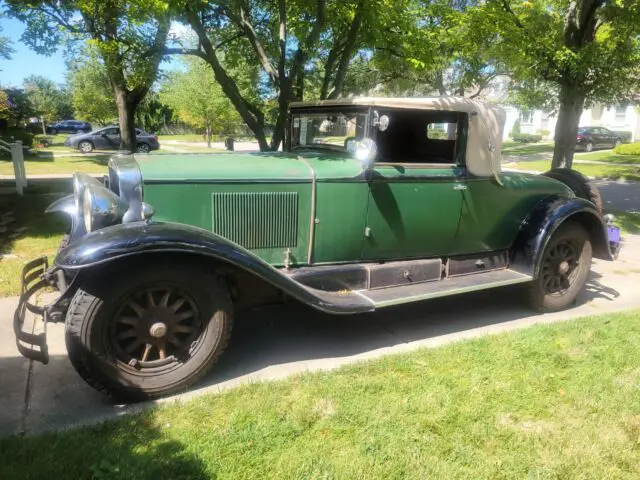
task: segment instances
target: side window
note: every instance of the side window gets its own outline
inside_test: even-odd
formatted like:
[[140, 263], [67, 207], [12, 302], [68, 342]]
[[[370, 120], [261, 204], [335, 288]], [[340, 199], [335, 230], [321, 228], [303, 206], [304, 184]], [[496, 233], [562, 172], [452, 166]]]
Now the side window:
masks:
[[389, 119], [389, 125], [387, 129], [376, 133], [376, 139], [380, 161], [384, 163], [409, 163], [454, 165], [465, 159], [458, 159], [459, 145], [459, 138], [466, 138], [461, 129], [466, 123], [466, 114], [460, 112], [425, 110], [399, 110], [391, 110], [379, 111], [379, 115], [387, 115]]
[[457, 140], [457, 136], [458, 124], [449, 122], [447, 123], [429, 123], [427, 126], [427, 139], [432, 140]]
[[105, 134], [111, 136], [115, 135], [119, 135], [119, 129], [115, 127], [111, 127], [113, 128], [108, 128], [102, 131], [102, 134]]

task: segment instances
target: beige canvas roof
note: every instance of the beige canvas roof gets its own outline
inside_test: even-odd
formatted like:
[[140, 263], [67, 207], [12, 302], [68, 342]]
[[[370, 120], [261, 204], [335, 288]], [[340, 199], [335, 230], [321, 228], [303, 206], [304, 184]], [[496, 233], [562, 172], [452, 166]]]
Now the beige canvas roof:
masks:
[[466, 158], [467, 167], [471, 174], [482, 176], [491, 176], [500, 171], [501, 159], [501, 146], [506, 115], [502, 108], [477, 100], [461, 97], [404, 97], [398, 98], [376, 97], [356, 97], [336, 100], [325, 100], [310, 102], [292, 102], [290, 108], [357, 105], [379, 107], [464, 112], [469, 114], [469, 126], [467, 139]]

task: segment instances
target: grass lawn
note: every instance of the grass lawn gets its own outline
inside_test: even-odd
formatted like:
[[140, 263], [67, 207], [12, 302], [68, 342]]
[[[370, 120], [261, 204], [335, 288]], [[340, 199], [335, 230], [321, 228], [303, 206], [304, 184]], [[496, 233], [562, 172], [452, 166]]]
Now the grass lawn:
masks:
[[554, 144], [549, 142], [531, 143], [503, 142], [502, 147], [502, 153], [508, 155], [522, 155], [545, 154], [547, 153], [551, 155], [553, 152]]
[[[25, 156], [25, 167], [27, 175], [34, 174], [62, 174], [78, 172], [91, 173], [106, 173], [106, 167], [110, 154], [91, 156], [49, 156], [45, 157], [31, 156]], [[0, 161], [0, 175], [14, 175], [13, 163], [10, 161]]]
[[619, 163], [640, 164], [640, 155], [617, 155], [611, 150], [604, 151], [600, 151], [588, 153], [576, 153], [575, 158], [579, 160], [584, 160], [605, 162], [612, 163]]
[[[572, 168], [588, 176], [603, 178], [618, 179], [622, 177], [631, 180], [640, 181], [640, 164], [638, 167], [630, 166], [599, 165], [595, 164], [584, 164], [574, 163]], [[507, 168], [512, 169], [531, 170], [543, 172], [550, 169], [550, 160], [541, 160], [539, 161], [531, 161], [515, 163], [511, 163], [503, 164]]]
[[201, 397], [183, 405], [175, 404], [89, 428], [28, 438], [11, 438], [0, 441], [0, 478], [15, 479], [144, 479], [340, 478], [349, 479], [459, 478], [482, 479], [620, 478], [637, 479], [640, 475], [640, 339], [640, 312], [635, 312], [588, 318], [457, 343], [445, 347], [392, 356], [330, 372], [304, 374], [287, 380], [249, 385], [221, 394]]
[[[205, 142], [206, 140], [202, 134], [184, 134], [180, 135], [159, 135], [158, 138], [160, 142], [168, 140], [180, 141], [195, 142]], [[229, 135], [237, 141], [253, 141], [256, 139], [252, 136], [234, 135]], [[215, 135], [212, 137], [212, 141], [219, 142], [224, 141], [224, 138], [228, 137], [228, 135], [220, 136]], [[267, 138], [267, 141], [270, 141], [270, 138]]]
[[614, 223], [622, 229], [623, 233], [632, 234], [640, 234], [640, 212], [634, 211], [616, 211], [612, 212], [615, 216], [617, 221]]
[[[16, 295], [20, 294], [20, 277], [22, 268], [27, 261], [46, 254], [51, 259], [55, 254], [61, 239], [67, 228], [67, 221], [61, 214], [44, 214], [45, 208], [55, 200], [71, 192], [71, 184], [67, 181], [53, 181], [46, 184], [32, 185], [26, 190], [24, 197], [20, 197], [16, 194], [0, 194], [0, 213], [13, 212], [13, 217], [15, 221], [6, 225], [7, 232], [0, 232], [0, 254], [8, 256], [0, 257], [0, 297]], [[22, 227], [26, 227], [25, 231], [13, 240], [9, 235]]]

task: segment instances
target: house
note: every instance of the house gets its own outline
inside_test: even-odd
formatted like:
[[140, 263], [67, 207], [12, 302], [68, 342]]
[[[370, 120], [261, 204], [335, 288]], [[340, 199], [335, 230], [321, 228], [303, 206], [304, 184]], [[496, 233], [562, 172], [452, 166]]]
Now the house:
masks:
[[[607, 107], [601, 104], [597, 104], [582, 113], [579, 126], [601, 126], [617, 132], [629, 132], [633, 141], [640, 141], [640, 105], [631, 105]], [[505, 107], [507, 115], [505, 126], [504, 140], [507, 140], [516, 120], [520, 117], [520, 133], [541, 134], [547, 139], [553, 139], [557, 118], [553, 115], [549, 115], [539, 110], [520, 110], [514, 107]]]

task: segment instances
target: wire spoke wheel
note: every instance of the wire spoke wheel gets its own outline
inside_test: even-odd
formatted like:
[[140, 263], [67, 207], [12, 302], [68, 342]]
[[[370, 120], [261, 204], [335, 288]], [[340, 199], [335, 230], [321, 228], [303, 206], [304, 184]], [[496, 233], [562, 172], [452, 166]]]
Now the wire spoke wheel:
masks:
[[113, 318], [106, 339], [109, 347], [119, 361], [142, 372], [146, 369], [153, 369], [156, 374], [159, 367], [173, 368], [177, 362], [187, 360], [192, 349], [196, 347], [203, 328], [196, 302], [186, 293], [172, 286], [160, 286], [143, 288], [135, 291], [124, 299]]
[[568, 239], [563, 239], [562, 241], [555, 244], [548, 250], [541, 267], [542, 285], [546, 293], [552, 295], [562, 295], [568, 291], [575, 281], [580, 264], [580, 256], [579, 247], [575, 242]]

